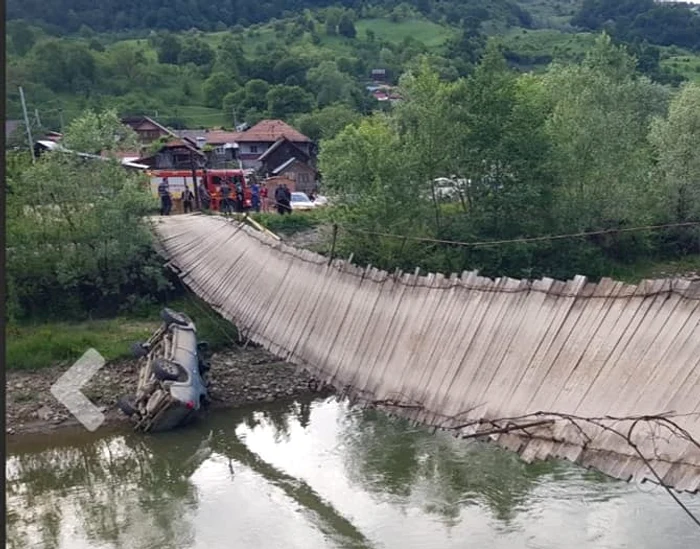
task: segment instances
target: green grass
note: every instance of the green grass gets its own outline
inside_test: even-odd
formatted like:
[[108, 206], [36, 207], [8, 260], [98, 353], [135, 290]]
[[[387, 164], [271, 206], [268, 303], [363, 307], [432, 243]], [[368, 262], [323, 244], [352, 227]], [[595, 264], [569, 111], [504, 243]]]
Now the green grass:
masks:
[[202, 106], [190, 105], [184, 106], [175, 106], [168, 114], [171, 116], [176, 116], [184, 120], [188, 128], [195, 128], [202, 127], [206, 128], [217, 127], [228, 127], [232, 126], [232, 122], [231, 118], [226, 116], [221, 110]]
[[327, 211], [321, 210], [314, 210], [305, 212], [295, 212], [291, 215], [280, 215], [276, 213], [265, 213], [255, 214], [250, 216], [256, 221], [272, 232], [284, 235], [291, 235], [300, 232], [312, 229], [327, 220], [328, 216]]
[[691, 81], [700, 82], [700, 55], [687, 54], [689, 55], [677, 55], [664, 59], [660, 62], [661, 66], [669, 69], [674, 72], [682, 75]]
[[[144, 315], [128, 315], [109, 319], [91, 320], [77, 323], [69, 322], [55, 322], [36, 324], [16, 324], [8, 326], [6, 332], [6, 368], [12, 370], [34, 370], [59, 364], [68, 364], [76, 360], [89, 348], [94, 348], [108, 360], [130, 357], [130, 346], [133, 342], [146, 340], [160, 323], [158, 314], [161, 306], [154, 306]], [[233, 344], [237, 337], [235, 327], [223, 319], [199, 299], [191, 296], [168, 303], [169, 307], [187, 313], [195, 322], [200, 340], [208, 341], [213, 351]]]
[[366, 19], [357, 21], [355, 25], [358, 38], [365, 40], [367, 30], [372, 30], [378, 39], [394, 43], [398, 43], [409, 37], [413, 38], [423, 43], [430, 48], [439, 47], [456, 34], [455, 29], [423, 19], [408, 19], [401, 21], [393, 22], [388, 19]]
[[500, 38], [501, 43], [508, 49], [522, 55], [533, 57], [544, 56], [548, 55], [555, 59], [565, 60], [569, 61], [582, 59], [587, 51], [594, 45], [596, 35], [591, 33], [571, 33], [548, 29], [529, 30], [525, 29], [513, 29]]

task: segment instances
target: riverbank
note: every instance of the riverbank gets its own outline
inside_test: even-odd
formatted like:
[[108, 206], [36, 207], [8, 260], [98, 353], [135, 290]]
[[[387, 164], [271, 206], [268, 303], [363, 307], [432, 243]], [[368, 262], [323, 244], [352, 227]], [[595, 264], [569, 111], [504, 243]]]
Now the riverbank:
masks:
[[[212, 355], [210, 375], [210, 395], [214, 409], [234, 408], [258, 402], [272, 402], [278, 399], [298, 397], [318, 390], [315, 380], [311, 376], [280, 360], [264, 350], [256, 347], [230, 347]], [[72, 428], [79, 425], [67, 409], [54, 398], [49, 389], [67, 368], [54, 366], [32, 371], [8, 371], [6, 375], [6, 434], [12, 437], [28, 434], [48, 433], [60, 429]], [[106, 417], [103, 427], [120, 423], [128, 423], [128, 419], [117, 408], [116, 403], [121, 396], [135, 392], [137, 377], [137, 362], [133, 360], [116, 360], [108, 363], [84, 388], [83, 392], [96, 406], [100, 407]], [[331, 392], [326, 388], [325, 393]]]

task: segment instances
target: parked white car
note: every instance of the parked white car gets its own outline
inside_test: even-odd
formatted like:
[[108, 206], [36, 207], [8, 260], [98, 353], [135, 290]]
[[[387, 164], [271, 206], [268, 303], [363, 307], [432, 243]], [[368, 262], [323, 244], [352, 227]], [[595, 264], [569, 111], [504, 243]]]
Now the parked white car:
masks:
[[327, 197], [323, 196], [316, 196], [313, 202], [317, 206], [324, 206], [328, 204], [328, 200]]
[[292, 210], [298, 210], [302, 211], [307, 210], [311, 210], [315, 208], [315, 204], [310, 199], [306, 193], [300, 192], [292, 192], [291, 195], [291, 206]]

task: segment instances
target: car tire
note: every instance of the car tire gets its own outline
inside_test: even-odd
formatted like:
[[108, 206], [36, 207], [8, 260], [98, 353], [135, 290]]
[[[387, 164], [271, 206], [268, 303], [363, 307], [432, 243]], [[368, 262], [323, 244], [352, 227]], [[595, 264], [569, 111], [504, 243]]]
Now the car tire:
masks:
[[155, 377], [160, 381], [179, 381], [183, 382], [187, 380], [187, 375], [184, 369], [177, 363], [162, 359], [156, 359], [152, 364], [152, 370]]
[[131, 345], [131, 352], [134, 358], [140, 358], [145, 357], [148, 353], [148, 349], [145, 347], [143, 342], [136, 342]]
[[187, 326], [189, 323], [189, 319], [183, 314], [175, 311], [169, 308], [164, 308], [161, 312], [161, 318], [166, 325], [171, 325], [173, 324], [181, 326]]
[[129, 417], [133, 416], [134, 414], [138, 414], [138, 410], [135, 405], [135, 397], [132, 395], [128, 395], [120, 398], [117, 403], [118, 408], [126, 415]]

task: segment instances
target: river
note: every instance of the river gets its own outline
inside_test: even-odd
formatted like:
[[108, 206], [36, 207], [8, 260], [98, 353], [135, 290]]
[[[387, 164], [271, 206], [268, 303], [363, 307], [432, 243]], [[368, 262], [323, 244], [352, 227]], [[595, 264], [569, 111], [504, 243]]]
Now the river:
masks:
[[[8, 548], [112, 549], [179, 548], [347, 548], [609, 549], [686, 549], [700, 546], [700, 531], [669, 496], [656, 487], [623, 483], [560, 461], [525, 464], [517, 456], [486, 443], [459, 441], [443, 433], [434, 434], [378, 412], [358, 410], [332, 399], [310, 399], [214, 414], [196, 426], [160, 435], [137, 435], [124, 428], [97, 434], [75, 431], [22, 439], [8, 447], [6, 496]], [[700, 496], [683, 495], [682, 501], [700, 515]]]

